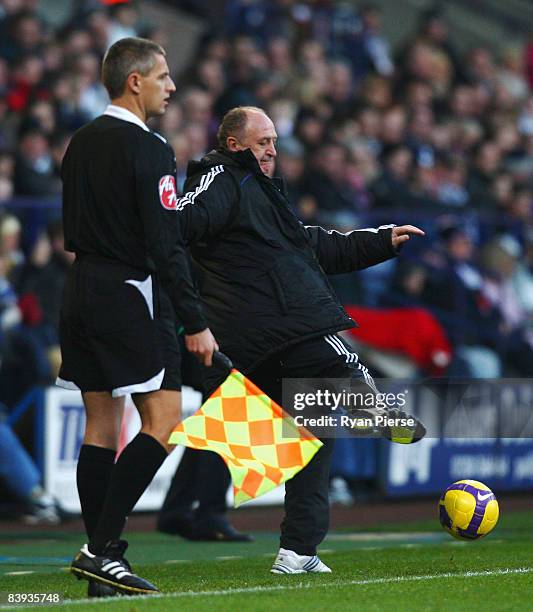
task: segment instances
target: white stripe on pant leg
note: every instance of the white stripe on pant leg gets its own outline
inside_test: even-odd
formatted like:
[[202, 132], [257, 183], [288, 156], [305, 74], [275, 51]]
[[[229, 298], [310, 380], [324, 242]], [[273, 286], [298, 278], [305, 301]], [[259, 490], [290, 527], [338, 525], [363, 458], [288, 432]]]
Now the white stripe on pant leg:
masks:
[[365, 368], [367, 380], [367, 384], [373, 389], [376, 394], [380, 393], [379, 392], [375, 383], [372, 376], [369, 373], [367, 368]]
[[330, 344], [337, 354], [339, 355], [342, 353], [341, 352], [337, 346], [335, 344], [332, 336], [330, 335], [326, 336], [324, 336], [324, 338], [328, 344]]
[[354, 352], [349, 352], [347, 348], [339, 337], [332, 335], [324, 336], [324, 338], [334, 349], [339, 356], [346, 355], [346, 363], [354, 363], [357, 367], [358, 371], [362, 373], [365, 382], [377, 395], [378, 390], [368, 370], [359, 360], [358, 355]]
[[339, 337], [335, 336], [334, 337], [334, 338], [336, 342], [344, 353], [349, 356], [349, 362], [352, 363], [357, 363], [358, 361], [358, 355], [354, 352], [350, 352], [348, 349]]
[[332, 340], [337, 344], [342, 352], [348, 356], [347, 363], [357, 363], [359, 359], [357, 354], [354, 352], [350, 352], [340, 338], [336, 336], [332, 336]]
[[324, 338], [334, 349], [339, 356], [345, 356], [346, 363], [358, 363], [359, 359], [357, 353], [350, 353], [342, 342], [338, 337], [330, 335], [331, 336], [325, 336]]
[[328, 335], [330, 336], [325, 337], [326, 341], [332, 346], [339, 356], [345, 355], [346, 357], [346, 361], [348, 364], [348, 357], [346, 353], [345, 347], [340, 343], [339, 343], [337, 338], [332, 335]]
[[332, 341], [346, 357], [346, 363], [351, 363], [353, 358], [352, 356], [337, 336], [332, 335], [330, 337]]
[[332, 347], [339, 356], [342, 354], [332, 341], [331, 338], [332, 337], [324, 336], [324, 338], [328, 344]]
[[[366, 383], [370, 386], [377, 392], [375, 385], [373, 383], [372, 378], [368, 370], [360, 361], [358, 356], [355, 352], [349, 353], [345, 346], [346, 352], [354, 358], [351, 362], [358, 366], [357, 368], [363, 375]], [[345, 345], [341, 341], [341, 344]]]

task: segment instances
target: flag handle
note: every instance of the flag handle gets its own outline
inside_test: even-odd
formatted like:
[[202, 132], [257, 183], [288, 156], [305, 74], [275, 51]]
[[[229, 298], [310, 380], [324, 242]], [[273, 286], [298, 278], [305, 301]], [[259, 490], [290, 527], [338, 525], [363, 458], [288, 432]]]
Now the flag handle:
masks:
[[233, 368], [233, 364], [231, 360], [223, 353], [219, 351], [214, 351], [212, 361], [214, 367], [219, 368], [224, 371], [228, 370], [226, 371], [229, 376], [229, 374]]

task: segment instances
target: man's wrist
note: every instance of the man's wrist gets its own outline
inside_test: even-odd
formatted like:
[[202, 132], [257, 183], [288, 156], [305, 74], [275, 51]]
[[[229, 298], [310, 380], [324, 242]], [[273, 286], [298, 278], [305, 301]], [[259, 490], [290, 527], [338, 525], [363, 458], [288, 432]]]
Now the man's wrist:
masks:
[[183, 329], [186, 336], [189, 336], [197, 334], [202, 332], [208, 329], [207, 323], [203, 323], [203, 324], [192, 326], [185, 326]]

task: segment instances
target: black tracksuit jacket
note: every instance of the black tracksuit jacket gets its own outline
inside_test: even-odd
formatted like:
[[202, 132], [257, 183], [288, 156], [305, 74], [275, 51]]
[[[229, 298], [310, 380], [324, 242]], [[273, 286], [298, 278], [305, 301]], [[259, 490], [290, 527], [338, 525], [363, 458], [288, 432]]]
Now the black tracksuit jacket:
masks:
[[329, 283], [326, 274], [343, 273], [368, 267], [396, 256], [391, 239], [391, 226], [368, 230], [357, 230], [345, 234], [316, 227], [304, 226], [293, 213], [286, 198], [283, 183], [264, 175], [250, 150], [234, 153], [219, 150], [211, 152], [200, 161], [189, 163], [184, 196], [178, 200], [176, 209], [199, 276], [200, 291], [209, 325], [222, 349], [243, 372], [249, 373], [268, 357], [296, 342], [357, 326], [343, 309]]

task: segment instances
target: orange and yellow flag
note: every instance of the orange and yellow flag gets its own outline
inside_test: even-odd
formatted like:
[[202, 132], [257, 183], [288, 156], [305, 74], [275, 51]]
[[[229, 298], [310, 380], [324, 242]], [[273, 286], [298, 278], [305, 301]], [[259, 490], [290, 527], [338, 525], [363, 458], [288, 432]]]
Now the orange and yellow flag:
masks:
[[169, 443], [182, 445], [197, 449], [213, 451], [219, 454], [227, 465], [232, 477], [234, 489], [234, 506], [238, 506], [269, 491], [288, 480], [305, 467], [323, 444], [305, 428], [296, 425], [293, 418], [240, 372], [233, 368], [224, 383], [220, 385], [196, 413], [180, 423], [170, 436]]

